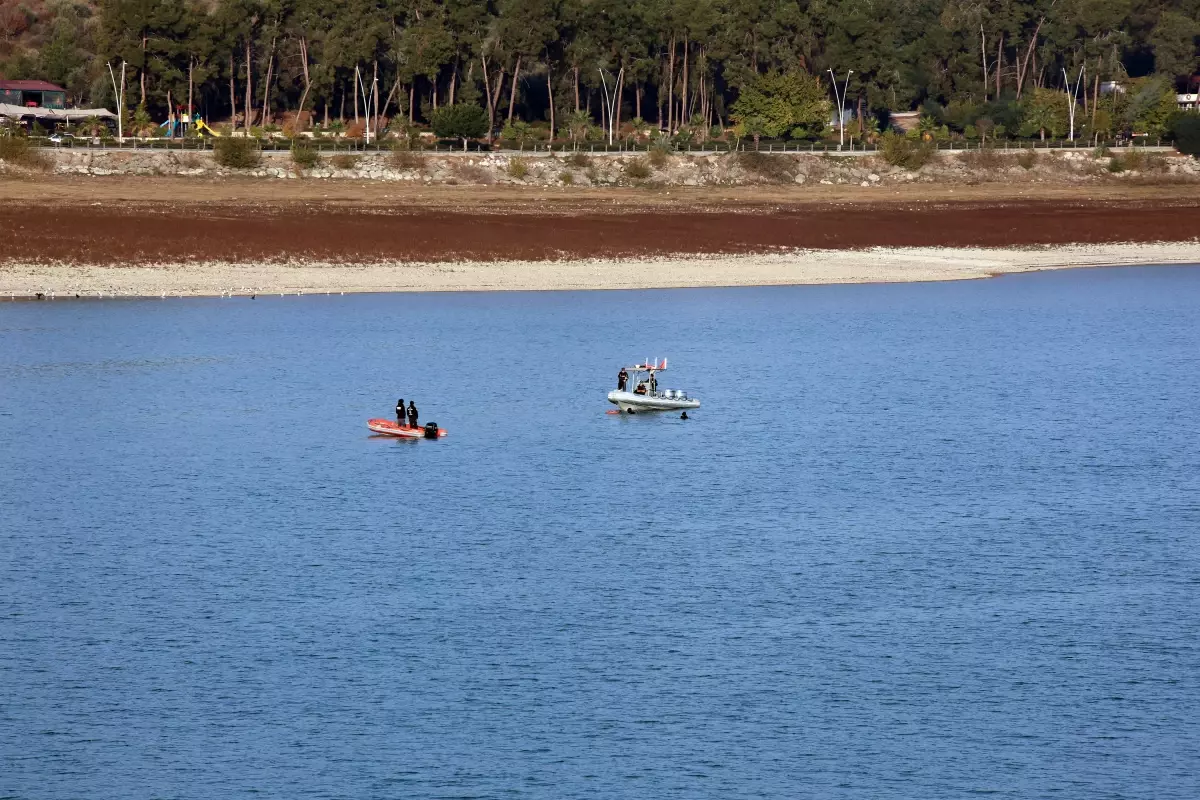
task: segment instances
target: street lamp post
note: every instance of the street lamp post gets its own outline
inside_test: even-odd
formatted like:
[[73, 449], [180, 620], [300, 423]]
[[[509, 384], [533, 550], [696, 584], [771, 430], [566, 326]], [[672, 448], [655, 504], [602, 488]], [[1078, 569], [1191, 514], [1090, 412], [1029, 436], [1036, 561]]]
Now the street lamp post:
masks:
[[829, 72], [831, 76], [831, 80], [838, 104], [839, 115], [838, 119], [839, 123], [839, 149], [844, 146], [844, 104], [848, 90], [848, 82], [853, 70], [848, 70], [846, 75], [845, 86], [841, 94], [839, 95], [835, 75], [830, 67]]

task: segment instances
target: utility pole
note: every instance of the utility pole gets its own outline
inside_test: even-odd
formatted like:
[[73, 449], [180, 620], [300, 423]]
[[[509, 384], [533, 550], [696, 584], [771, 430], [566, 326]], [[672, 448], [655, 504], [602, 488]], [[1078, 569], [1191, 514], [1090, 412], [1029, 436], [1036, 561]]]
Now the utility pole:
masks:
[[605, 98], [605, 104], [608, 114], [608, 145], [612, 146], [614, 142], [615, 126], [615, 116], [616, 106], [621, 101], [617, 93], [623, 77], [624, 67], [622, 66], [618, 72], [614, 81], [614, 85], [612, 94], [609, 93], [605, 76], [605, 71], [603, 67], [597, 68], [601, 75]]
[[830, 67], [829, 72], [831, 76], [831, 80], [838, 104], [839, 138], [839, 150], [844, 144], [844, 114], [845, 110], [844, 105], [845, 99], [848, 92], [848, 83], [853, 70], [848, 70], [846, 75], [845, 86], [841, 94], [838, 94], [838, 88], [835, 75]]
[[1069, 110], [1070, 140], [1074, 143], [1075, 137], [1075, 131], [1074, 124], [1078, 93], [1082, 83], [1082, 79], [1084, 72], [1084, 66], [1081, 66], [1078, 78], [1074, 90], [1072, 91], [1068, 76], [1064, 66], [1062, 69], [1064, 80], [1070, 99]]
[[116, 78], [111, 63], [107, 64], [111, 79], [117, 104], [118, 128], [118, 143], [122, 145], [124, 140], [123, 131], [123, 118], [124, 96], [126, 67], [126, 63], [123, 59], [121, 67], [121, 77], [119, 90], [118, 90]]

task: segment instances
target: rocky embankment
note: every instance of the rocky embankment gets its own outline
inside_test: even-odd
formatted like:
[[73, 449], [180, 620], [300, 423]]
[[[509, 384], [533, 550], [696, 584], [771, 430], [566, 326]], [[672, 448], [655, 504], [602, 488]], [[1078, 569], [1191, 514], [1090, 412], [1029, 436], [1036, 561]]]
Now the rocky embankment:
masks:
[[[852, 156], [750, 153], [709, 155], [663, 154], [463, 154], [404, 152], [385, 154], [323, 154], [316, 165], [302, 169], [288, 152], [264, 153], [259, 168], [238, 170], [218, 166], [210, 152], [86, 150], [80, 149], [44, 150], [46, 164], [41, 171], [62, 175], [105, 176], [153, 175], [216, 178], [233, 176], [287, 179], [390, 181], [418, 185], [629, 186], [693, 187], [768, 184], [810, 184], [874, 186], [919, 183], [1158, 181], [1200, 182], [1200, 161], [1172, 153], [1152, 152], [1029, 151], [939, 152], [918, 170], [891, 166], [878, 155]], [[39, 171], [0, 162], [0, 172], [25, 174]]]

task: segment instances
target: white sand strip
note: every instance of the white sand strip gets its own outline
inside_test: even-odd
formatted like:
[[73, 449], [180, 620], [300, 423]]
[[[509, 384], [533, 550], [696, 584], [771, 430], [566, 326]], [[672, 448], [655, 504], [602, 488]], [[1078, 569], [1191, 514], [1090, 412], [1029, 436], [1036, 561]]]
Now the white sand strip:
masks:
[[360, 292], [441, 291], [584, 290], [937, 281], [970, 279], [1047, 269], [1109, 265], [1200, 263], [1200, 241], [1178, 243], [1081, 245], [1005, 249], [941, 248], [877, 248], [862, 250], [807, 250], [745, 256], [683, 256], [648, 259], [426, 263], [381, 262], [358, 265], [301, 261], [262, 263], [185, 262], [137, 266], [83, 266], [67, 264], [0, 264], [0, 299], [32, 296], [39, 292], [49, 296], [219, 296], [225, 294], [312, 294]]

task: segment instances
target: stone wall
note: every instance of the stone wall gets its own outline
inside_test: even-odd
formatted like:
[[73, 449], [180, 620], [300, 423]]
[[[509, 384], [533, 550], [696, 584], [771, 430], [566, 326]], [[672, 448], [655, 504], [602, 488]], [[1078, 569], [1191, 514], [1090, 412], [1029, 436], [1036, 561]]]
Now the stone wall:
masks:
[[[1200, 161], [1172, 154], [1152, 153], [1130, 159], [1124, 151], [1112, 154], [1083, 151], [1040, 151], [1032, 158], [1017, 151], [989, 151], [982, 153], [941, 152], [916, 172], [890, 166], [877, 155], [842, 157], [824, 155], [751, 153], [710, 155], [589, 154], [548, 155], [413, 153], [349, 155], [322, 154], [320, 163], [312, 169], [299, 169], [288, 152], [265, 153], [261, 166], [253, 170], [232, 170], [217, 166], [210, 152], [63, 149], [44, 150], [56, 175], [153, 175], [215, 178], [237, 176], [292, 180], [377, 180], [423, 185], [630, 186], [719, 186], [769, 184], [807, 184], [876, 186], [927, 182], [950, 183], [1011, 182], [1081, 182], [1155, 177], [1183, 181], [1200, 180]], [[0, 171], [23, 171], [0, 162]]]

